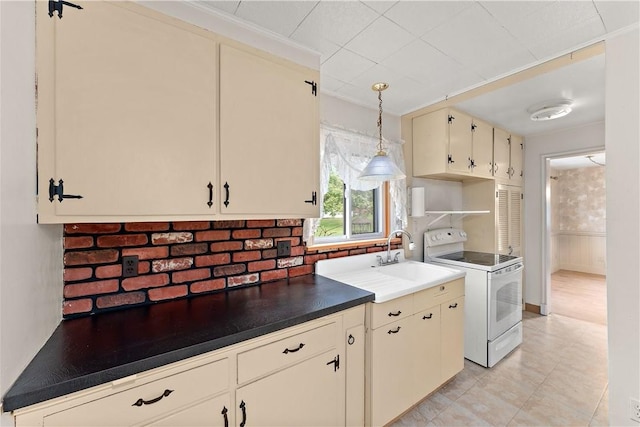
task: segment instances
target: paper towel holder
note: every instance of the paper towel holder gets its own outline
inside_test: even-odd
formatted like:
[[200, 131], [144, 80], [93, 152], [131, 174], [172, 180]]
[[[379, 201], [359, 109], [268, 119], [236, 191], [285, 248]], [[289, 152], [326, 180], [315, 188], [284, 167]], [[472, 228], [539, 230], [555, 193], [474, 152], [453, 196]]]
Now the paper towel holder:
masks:
[[425, 191], [424, 187], [411, 187], [411, 217], [415, 218], [420, 217], [424, 217], [425, 213]]

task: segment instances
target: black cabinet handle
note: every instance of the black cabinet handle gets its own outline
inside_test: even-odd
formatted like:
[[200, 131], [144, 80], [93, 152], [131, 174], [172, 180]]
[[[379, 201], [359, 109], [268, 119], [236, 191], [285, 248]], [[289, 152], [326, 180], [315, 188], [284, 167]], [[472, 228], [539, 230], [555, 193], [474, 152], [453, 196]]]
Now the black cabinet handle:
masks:
[[146, 401], [141, 398], [136, 401], [132, 406], [136, 406], [140, 407], [144, 405], [150, 405], [158, 402], [164, 398], [165, 397], [169, 396], [174, 390], [165, 389], [165, 391], [159, 397]]
[[239, 406], [242, 412], [242, 420], [240, 424], [239, 425], [240, 427], [244, 427], [246, 423], [247, 419], [246, 412], [246, 405], [244, 401], [242, 400]]
[[223, 202], [226, 208], [229, 204], [230, 193], [229, 189], [229, 185], [226, 181], [223, 187], [224, 187], [225, 191], [225, 201]]
[[355, 339], [353, 335], [351, 333], [348, 338], [348, 341], [347, 341], [349, 345], [353, 345], [355, 343]]
[[401, 312], [399, 309], [398, 311], [394, 313], [390, 312], [389, 311], [388, 316], [392, 317], [396, 317], [400, 315], [401, 313]]
[[389, 329], [388, 334], [395, 334], [399, 332], [401, 328], [399, 325], [395, 330], [390, 330]]
[[434, 316], [433, 315], [431, 312], [428, 316], [424, 315], [422, 319], [425, 320], [430, 319]]
[[453, 303], [455, 304], [450, 304], [449, 307], [450, 309], [457, 308], [458, 304], [459, 303]]
[[213, 204], [213, 186], [211, 182], [208, 183], [207, 187], [209, 191], [209, 199], [207, 203], [208, 207], [211, 208]]
[[297, 352], [298, 351], [303, 348], [305, 344], [301, 343], [300, 343], [298, 347], [299, 348], [291, 349], [286, 348], [283, 352], [284, 354], [293, 353]]
[[227, 412], [228, 414], [228, 410], [225, 405], [221, 413], [223, 415], [224, 419], [224, 427], [228, 427], [228, 417]]

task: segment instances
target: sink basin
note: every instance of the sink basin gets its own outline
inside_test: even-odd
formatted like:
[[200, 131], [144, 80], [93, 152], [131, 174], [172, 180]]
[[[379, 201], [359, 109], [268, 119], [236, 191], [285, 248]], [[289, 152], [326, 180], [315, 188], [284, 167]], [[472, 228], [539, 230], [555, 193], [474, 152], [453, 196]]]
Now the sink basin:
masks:
[[375, 254], [366, 254], [348, 257], [317, 261], [315, 273], [371, 292], [375, 294], [375, 303], [381, 303], [466, 276], [464, 272], [443, 266], [409, 260], [405, 260], [400, 252], [399, 263], [383, 266], [378, 266]]

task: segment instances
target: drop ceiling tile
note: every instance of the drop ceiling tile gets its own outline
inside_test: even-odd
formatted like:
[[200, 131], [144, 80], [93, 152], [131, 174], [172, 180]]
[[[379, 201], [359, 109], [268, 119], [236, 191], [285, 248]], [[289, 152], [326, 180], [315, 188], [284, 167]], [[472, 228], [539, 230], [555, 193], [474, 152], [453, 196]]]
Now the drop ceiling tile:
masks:
[[218, 1], [202, 0], [194, 2], [200, 5], [212, 9], [217, 10], [221, 10], [225, 12], [230, 14], [234, 14], [240, 3], [240, 1]]
[[508, 55], [517, 54], [521, 57], [523, 50], [530, 58], [530, 63], [536, 59], [520, 44], [481, 6], [475, 4], [456, 15], [453, 19], [424, 35], [421, 39], [451, 57], [463, 66], [476, 70], [485, 70], [492, 66], [492, 62], [502, 60]]
[[275, 32], [288, 37], [298, 26], [317, 4], [317, 1], [242, 1], [236, 11], [236, 16]]
[[396, 24], [384, 17], [380, 17], [345, 45], [346, 48], [358, 54], [375, 62], [379, 62], [409, 43], [414, 39], [414, 36]]
[[376, 64], [349, 82], [350, 84], [370, 89], [373, 84], [377, 82], [386, 82], [391, 86], [384, 92], [387, 93], [392, 91], [391, 87], [394, 87], [396, 81], [407, 78], [405, 76], [387, 68], [379, 64]]
[[554, 57], [561, 53], [565, 52], [577, 46], [587, 42], [594, 41], [604, 35], [604, 27], [599, 16], [585, 21], [581, 21], [580, 24], [560, 33], [556, 33], [538, 43], [529, 46], [529, 50], [539, 59], [545, 59]]
[[482, 7], [486, 9], [489, 13], [501, 23], [506, 24], [515, 20], [519, 20], [551, 4], [547, 1], [484, 1], [480, 3]]
[[640, 2], [636, 0], [634, 1], [595, 1], [596, 7], [604, 22], [607, 31], [611, 32], [639, 22], [640, 10]]
[[421, 36], [430, 30], [444, 23], [465, 9], [471, 6], [475, 2], [465, 1], [400, 1], [388, 10], [384, 15], [405, 29], [417, 36]]
[[321, 64], [327, 60], [338, 51], [341, 47], [333, 42], [317, 35], [312, 32], [308, 26], [307, 28], [303, 29], [298, 28], [290, 38], [297, 42], [314, 50], [321, 54]]
[[363, 1], [361, 2], [373, 9], [380, 14], [382, 14], [388, 10], [390, 8], [398, 2], [396, 1], [381, 1], [375, 0], [373, 1]]
[[348, 83], [375, 65], [375, 63], [371, 61], [345, 49], [341, 49], [321, 65], [321, 73], [337, 78]]
[[456, 72], [462, 68], [459, 64], [422, 40], [418, 39], [399, 50], [381, 62], [382, 66], [403, 74], [419, 82], [425, 83], [437, 78], [438, 75], [446, 75], [452, 72]]
[[[557, 39], [560, 34], [569, 35], [571, 30], [581, 25], [585, 22], [590, 21], [599, 16], [593, 3], [584, 1], [558, 1], [549, 4], [524, 17], [514, 19], [507, 22], [501, 22], [509, 32], [525, 45], [529, 46], [538, 44], [542, 42]], [[604, 33], [604, 26], [602, 26], [602, 33]]]
[[379, 15], [373, 10], [360, 2], [352, 1], [323, 1], [318, 4], [293, 33], [294, 38], [300, 32], [306, 33], [309, 36], [316, 38], [322, 38], [330, 41], [340, 46], [344, 46], [349, 41], [374, 21]]
[[322, 74], [320, 81], [320, 90], [324, 92], [333, 92], [337, 91], [346, 84], [346, 82], [333, 77], [326, 74]]

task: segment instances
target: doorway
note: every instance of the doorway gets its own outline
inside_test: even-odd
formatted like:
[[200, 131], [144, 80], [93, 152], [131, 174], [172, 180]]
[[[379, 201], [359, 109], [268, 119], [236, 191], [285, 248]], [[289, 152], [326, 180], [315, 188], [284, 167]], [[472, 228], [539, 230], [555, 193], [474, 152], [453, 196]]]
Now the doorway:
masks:
[[547, 203], [546, 212], [548, 259], [546, 267], [547, 275], [547, 305], [549, 312], [590, 322], [606, 325], [606, 202], [605, 173], [606, 157], [603, 151], [547, 159]]

